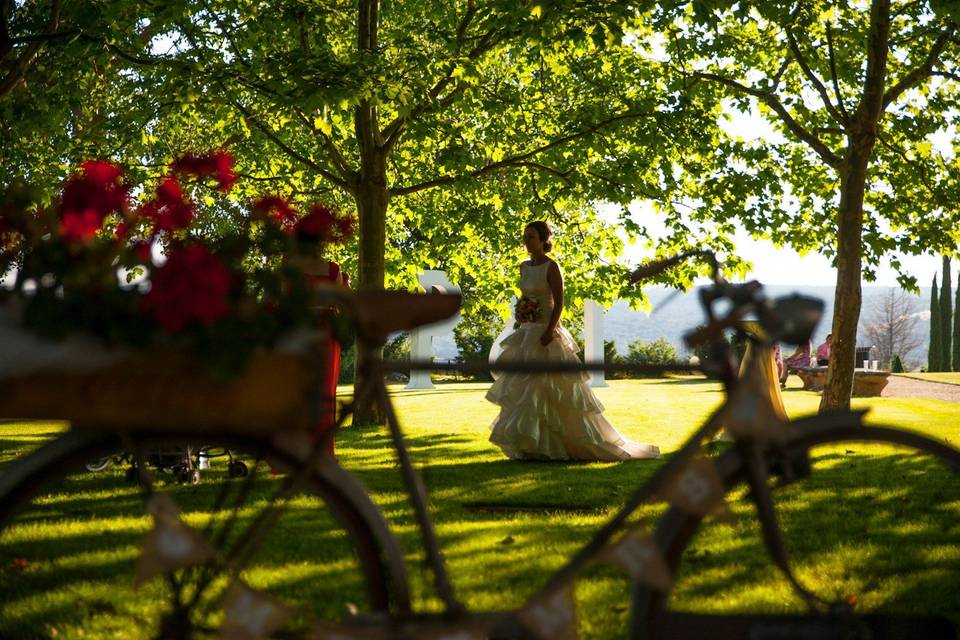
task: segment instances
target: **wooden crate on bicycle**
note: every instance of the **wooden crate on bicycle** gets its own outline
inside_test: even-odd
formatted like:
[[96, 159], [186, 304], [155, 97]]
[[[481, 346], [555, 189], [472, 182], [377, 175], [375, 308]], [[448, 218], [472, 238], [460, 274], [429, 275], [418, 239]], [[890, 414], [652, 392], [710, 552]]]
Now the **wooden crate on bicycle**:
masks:
[[0, 413], [7, 418], [68, 420], [75, 426], [126, 431], [167, 429], [198, 434], [218, 432], [265, 433], [283, 429], [307, 429], [311, 419], [311, 403], [320, 373], [310, 364], [312, 360], [300, 355], [271, 352], [256, 352], [241, 375], [228, 377], [213, 375], [203, 363], [187, 354], [174, 352], [144, 352], [137, 353], [101, 368], [88, 372], [41, 371], [4, 379], [0, 385]]

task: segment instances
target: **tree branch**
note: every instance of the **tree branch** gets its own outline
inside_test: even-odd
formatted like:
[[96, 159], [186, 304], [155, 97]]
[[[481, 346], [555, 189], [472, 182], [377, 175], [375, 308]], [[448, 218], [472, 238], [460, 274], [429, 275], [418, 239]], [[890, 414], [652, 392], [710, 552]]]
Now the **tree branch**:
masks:
[[947, 78], [955, 81], [960, 82], [960, 77], [957, 73], [945, 71], [932, 71], [931, 74], [933, 76]]
[[[468, 178], [477, 178], [503, 169], [521, 166], [528, 166], [538, 169], [546, 169], [545, 165], [529, 162], [530, 158], [562, 145], [594, 134], [613, 124], [643, 117], [656, 117], [655, 112], [646, 111], [642, 112], [629, 112], [612, 117], [592, 125], [584, 129], [561, 137], [524, 153], [508, 157], [500, 161], [483, 166], [479, 169], [462, 174], [441, 176], [411, 186], [395, 188], [390, 191], [392, 196], [406, 196], [430, 188], [450, 184]], [[555, 174], [560, 173], [555, 168], [549, 171]]]
[[294, 112], [308, 130], [313, 131], [323, 144], [329, 156], [331, 161], [340, 173], [344, 180], [349, 181], [354, 177], [355, 171], [337, 147], [332, 138], [322, 131], [317, 129], [305, 114], [298, 108], [294, 106]]
[[834, 90], [837, 106], [843, 117], [845, 122], [850, 123], [850, 115], [844, 103], [839, 84], [835, 55], [831, 25], [828, 23], [826, 29], [826, 34], [828, 49], [828, 55], [831, 74], [832, 84]]
[[923, 62], [905, 75], [892, 87], [883, 94], [882, 108], [885, 109], [903, 93], [931, 75], [934, 66], [946, 48], [952, 38], [954, 29], [952, 27], [949, 31], [941, 33], [930, 49]]
[[[444, 74], [431, 88], [423, 99], [405, 116], [397, 116], [384, 130], [383, 135], [386, 139], [385, 150], [389, 151], [396, 143], [405, 124], [421, 115], [430, 108], [431, 103], [443, 92], [453, 79], [453, 72], [459, 67], [459, 62], [452, 62]], [[465, 41], [465, 36], [470, 24], [477, 13], [475, 3], [471, 1], [468, 5], [467, 10], [457, 26], [457, 32], [455, 53], [459, 53]], [[487, 39], [493, 35], [494, 31], [490, 29], [482, 38]], [[480, 44], [471, 53], [478, 51], [478, 47], [482, 46], [483, 39]], [[472, 56], [468, 55], [468, 60]]]
[[[0, 98], [9, 93], [22, 79], [38, 54], [45, 47], [47, 40], [41, 39], [29, 43], [26, 48], [12, 65], [10, 70], [5, 77], [0, 78]], [[55, 33], [59, 27], [63, 0], [52, 0], [49, 16], [45, 34]], [[10, 35], [6, 32], [7, 24], [6, 19], [9, 14], [5, 6], [3, 23], [5, 34]], [[12, 45], [8, 45], [8, 51], [12, 49]]]
[[804, 74], [813, 85], [820, 97], [826, 109], [838, 123], [845, 125], [848, 123], [842, 113], [835, 107], [830, 99], [826, 88], [822, 82], [813, 71], [801, 51], [798, 43], [791, 29], [787, 28], [786, 31], [787, 40], [792, 53]]
[[730, 78], [707, 72], [694, 72], [695, 77], [723, 84], [741, 93], [755, 97], [763, 102], [774, 111], [789, 130], [802, 141], [807, 143], [821, 158], [825, 163], [834, 168], [839, 168], [842, 161], [840, 157], [836, 154], [814, 134], [806, 129], [792, 116], [775, 95], [768, 91], [763, 91], [740, 83]]
[[352, 193], [351, 185], [324, 167], [295, 150], [283, 141], [275, 132], [248, 109], [238, 101], [230, 100], [231, 104], [250, 122], [279, 148], [292, 158], [300, 162], [341, 188]]
[[72, 29], [72, 30], [24, 36], [16, 37], [8, 40], [13, 46], [35, 42], [47, 42], [55, 40], [68, 38], [81, 34], [80, 30]]

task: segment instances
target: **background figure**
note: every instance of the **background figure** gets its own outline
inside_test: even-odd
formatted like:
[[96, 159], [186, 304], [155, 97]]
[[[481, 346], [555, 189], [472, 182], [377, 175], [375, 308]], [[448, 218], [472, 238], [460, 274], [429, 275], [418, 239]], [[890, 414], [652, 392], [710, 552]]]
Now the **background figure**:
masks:
[[781, 388], [785, 388], [788, 375], [791, 370], [796, 370], [811, 367], [812, 341], [808, 340], [804, 344], [797, 347], [796, 351], [783, 361], [783, 368], [780, 378], [780, 384]]
[[[330, 332], [322, 341], [321, 365], [323, 369], [324, 388], [322, 390], [320, 420], [313, 430], [312, 437], [317, 440], [336, 423], [336, 392], [340, 369], [341, 351], [340, 344]], [[348, 286], [349, 279], [336, 262], [318, 259], [302, 263], [302, 267], [311, 284], [316, 287], [333, 285]], [[335, 455], [335, 440], [331, 437], [324, 452], [331, 456]], [[317, 311], [320, 318], [333, 312], [329, 310], [321, 309]]]
[[817, 347], [816, 353], [817, 366], [828, 366], [831, 350], [832, 334], [828, 334], [822, 344]]
[[[759, 323], [752, 321], [746, 321], [738, 324], [742, 330], [758, 339], [758, 341], [747, 340], [745, 350], [741, 360], [738, 374], [739, 384], [752, 386], [754, 392], [769, 400], [769, 405], [774, 415], [783, 422], [789, 421], [783, 402], [781, 387], [778, 382], [783, 370], [783, 362], [779, 343], [769, 345], [763, 342], [765, 333]], [[713, 438], [718, 441], [733, 441], [733, 437], [725, 428], [718, 431]]]

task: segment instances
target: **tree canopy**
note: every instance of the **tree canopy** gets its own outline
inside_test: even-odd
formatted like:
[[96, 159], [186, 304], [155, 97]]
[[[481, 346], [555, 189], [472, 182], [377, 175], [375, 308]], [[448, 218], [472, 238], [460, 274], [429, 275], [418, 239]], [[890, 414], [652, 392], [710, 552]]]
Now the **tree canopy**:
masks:
[[[901, 266], [893, 253], [953, 252], [960, 237], [960, 212], [955, 208], [956, 164], [952, 135], [958, 105], [957, 30], [948, 13], [936, 13], [929, 3], [883, 0], [857, 3], [773, 0], [762, 2], [684, 2], [661, 6], [650, 12], [654, 30], [661, 35], [664, 55], [675, 74], [688, 80], [684, 95], [705, 110], [759, 115], [772, 130], [771, 135], [751, 138], [726, 134], [721, 120], [712, 125], [720, 142], [702, 160], [702, 171], [685, 173], [684, 191], [697, 208], [693, 215], [722, 221], [738, 220], [752, 233], [804, 251], [817, 251], [833, 258], [839, 272], [833, 322], [834, 354], [822, 405], [824, 409], [849, 405], [862, 276], [870, 279], [881, 260], [899, 270]], [[916, 277], [901, 271], [901, 283], [915, 289]]]

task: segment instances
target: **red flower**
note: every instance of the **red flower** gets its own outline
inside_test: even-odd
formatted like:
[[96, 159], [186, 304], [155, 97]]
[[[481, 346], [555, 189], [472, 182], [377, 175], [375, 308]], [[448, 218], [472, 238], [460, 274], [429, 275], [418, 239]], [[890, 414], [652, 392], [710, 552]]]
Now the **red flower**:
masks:
[[222, 192], [229, 192], [236, 181], [236, 175], [234, 171], [234, 161], [232, 156], [224, 150], [217, 150], [204, 154], [186, 154], [174, 160], [171, 164], [171, 171], [191, 175], [202, 178], [215, 177]]
[[187, 227], [193, 220], [194, 213], [192, 205], [185, 197], [182, 188], [175, 177], [166, 177], [158, 187], [156, 197], [142, 206], [138, 214], [153, 219], [156, 230], [171, 232], [175, 230]]
[[101, 227], [105, 217], [114, 212], [121, 212], [126, 209], [129, 186], [122, 182], [122, 169], [111, 163], [104, 161], [85, 161], [80, 166], [81, 172], [70, 177], [65, 184], [61, 198], [61, 233], [68, 242], [75, 243], [89, 241]]
[[324, 205], [317, 203], [312, 205], [309, 213], [297, 221], [293, 228], [294, 233], [303, 240], [319, 242], [328, 242], [333, 239], [333, 230], [336, 220], [331, 209]]
[[234, 169], [234, 159], [229, 153], [219, 150], [214, 153], [214, 159], [216, 167], [216, 175], [221, 191], [229, 193], [237, 179]]
[[232, 276], [228, 267], [202, 244], [194, 243], [177, 247], [170, 253], [166, 262], [152, 273], [150, 290], [143, 300], [144, 310], [169, 332], [174, 333], [192, 324], [210, 326], [227, 313]]
[[272, 195], [270, 196], [263, 196], [255, 200], [252, 205], [252, 209], [254, 214], [259, 217], [265, 217], [271, 214], [278, 224], [284, 228], [288, 229], [294, 226], [297, 220], [296, 212], [289, 200], [278, 196]]
[[338, 226], [341, 241], [345, 241], [353, 236], [355, 223], [353, 217], [346, 215], [338, 220]]
[[135, 255], [142, 263], [150, 263], [152, 259], [152, 241], [148, 240], [136, 240], [129, 244]]
[[80, 244], [88, 241], [93, 238], [102, 225], [102, 218], [94, 209], [87, 209], [82, 211], [64, 211], [60, 226], [60, 233], [68, 244]]
[[85, 177], [92, 183], [107, 189], [118, 183], [123, 173], [121, 168], [107, 161], [99, 160], [88, 160], [81, 163], [81, 169]]

